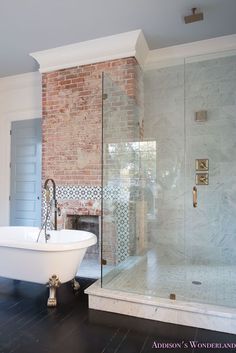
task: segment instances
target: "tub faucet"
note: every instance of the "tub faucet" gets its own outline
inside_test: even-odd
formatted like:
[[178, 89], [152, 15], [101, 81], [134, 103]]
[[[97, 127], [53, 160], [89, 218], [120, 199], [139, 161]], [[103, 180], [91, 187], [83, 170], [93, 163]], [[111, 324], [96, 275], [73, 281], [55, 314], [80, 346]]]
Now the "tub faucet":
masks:
[[54, 180], [50, 178], [46, 180], [44, 184], [44, 188], [46, 191], [46, 201], [49, 202], [50, 200], [50, 193], [48, 185], [50, 181], [52, 183], [53, 191], [53, 197], [54, 215], [54, 229], [57, 230], [57, 218], [59, 209], [58, 209], [56, 197], [56, 185]]

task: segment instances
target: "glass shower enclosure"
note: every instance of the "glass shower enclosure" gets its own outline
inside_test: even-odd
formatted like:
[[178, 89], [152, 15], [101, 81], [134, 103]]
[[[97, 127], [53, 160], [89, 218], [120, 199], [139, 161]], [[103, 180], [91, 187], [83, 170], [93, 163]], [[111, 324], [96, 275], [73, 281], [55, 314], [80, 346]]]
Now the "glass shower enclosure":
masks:
[[172, 65], [147, 69], [142, 72], [138, 66], [133, 70], [138, 82], [136, 92], [129, 94], [118, 80], [114, 79], [115, 75], [103, 74], [103, 134], [102, 241], [102, 287], [122, 291], [163, 298], [235, 307], [236, 275], [234, 269], [236, 257], [236, 83], [236, 53], [232, 51], [213, 55], [193, 57], [183, 60], [173, 61]]

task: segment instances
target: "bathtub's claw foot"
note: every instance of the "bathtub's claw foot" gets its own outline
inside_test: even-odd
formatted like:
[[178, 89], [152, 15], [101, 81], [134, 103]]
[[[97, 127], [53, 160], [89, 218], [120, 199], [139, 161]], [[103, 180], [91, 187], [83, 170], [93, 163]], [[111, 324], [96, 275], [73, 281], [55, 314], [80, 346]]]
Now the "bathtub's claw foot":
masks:
[[78, 281], [74, 278], [71, 282], [73, 290], [76, 291], [78, 291], [80, 289], [80, 285]]
[[49, 307], [56, 307], [57, 305], [57, 299], [55, 298], [48, 298], [47, 305]]
[[48, 307], [53, 307], [57, 306], [56, 290], [61, 284], [57, 275], [54, 275], [50, 278], [49, 279], [48, 285], [49, 289], [49, 296], [47, 304]]

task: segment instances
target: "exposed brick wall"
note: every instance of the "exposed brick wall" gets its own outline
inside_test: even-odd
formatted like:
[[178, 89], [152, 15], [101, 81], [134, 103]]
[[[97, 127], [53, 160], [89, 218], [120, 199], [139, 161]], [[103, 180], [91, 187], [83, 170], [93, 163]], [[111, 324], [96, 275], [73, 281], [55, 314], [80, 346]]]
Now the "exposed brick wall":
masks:
[[[42, 80], [43, 118], [42, 126], [43, 134], [43, 181], [47, 178], [53, 178], [57, 185], [65, 185], [69, 187], [74, 185], [91, 186], [101, 186], [102, 111], [102, 75], [104, 71], [104, 91], [109, 95], [103, 107], [105, 116], [104, 121], [106, 125], [104, 139], [106, 144], [124, 141], [138, 141], [140, 133], [140, 82], [140, 71], [135, 58], [126, 58], [106, 62], [71, 68], [43, 74]], [[66, 214], [93, 215], [101, 215], [101, 201], [89, 200], [61, 200], [59, 197], [58, 202], [63, 211], [59, 221], [59, 227], [63, 227], [65, 223]], [[117, 229], [113, 219], [115, 215], [109, 215], [110, 210], [105, 210], [104, 223], [103, 253], [108, 263], [118, 263], [117, 248]], [[120, 169], [110, 165], [110, 160], [105, 158], [106, 163], [104, 173], [105, 178], [110, 176], [119, 178]]]
[[[136, 60], [133, 58], [127, 58], [101, 63], [66, 69], [43, 74], [43, 90], [42, 94], [43, 106], [43, 179], [52, 178], [59, 184], [101, 185], [101, 150], [102, 90], [102, 71], [107, 72], [110, 76], [118, 85], [123, 94], [131, 97], [135, 97], [135, 72]], [[119, 105], [123, 103], [118, 101], [119, 102], [115, 103]], [[133, 126], [130, 123], [130, 132]]]
[[100, 201], [88, 200], [58, 200], [58, 205], [61, 210], [61, 214], [58, 218], [58, 227], [61, 228], [66, 228], [67, 219], [67, 215], [81, 215], [96, 216], [100, 216], [101, 214], [101, 208]]

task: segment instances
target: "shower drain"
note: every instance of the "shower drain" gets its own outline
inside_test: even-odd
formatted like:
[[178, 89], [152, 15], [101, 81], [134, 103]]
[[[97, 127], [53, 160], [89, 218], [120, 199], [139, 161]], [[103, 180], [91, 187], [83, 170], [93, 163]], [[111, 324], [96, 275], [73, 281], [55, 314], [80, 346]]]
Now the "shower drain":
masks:
[[203, 283], [199, 281], [192, 281], [192, 284], [197, 285], [201, 285]]

